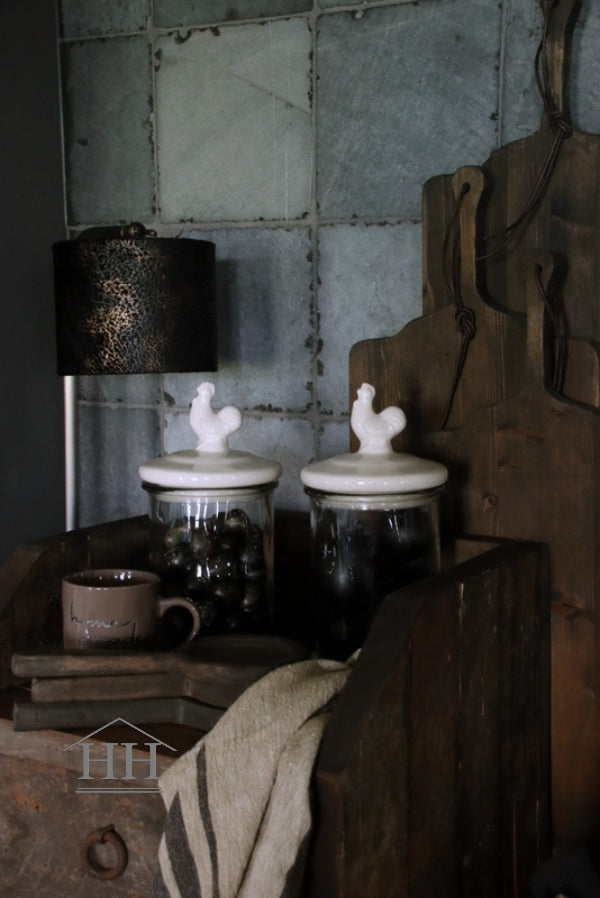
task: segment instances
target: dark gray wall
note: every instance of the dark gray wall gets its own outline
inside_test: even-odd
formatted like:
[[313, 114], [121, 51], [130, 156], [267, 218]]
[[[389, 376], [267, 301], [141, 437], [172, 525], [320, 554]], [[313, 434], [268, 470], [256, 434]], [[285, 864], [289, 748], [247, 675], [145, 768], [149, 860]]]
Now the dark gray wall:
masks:
[[65, 236], [62, 176], [56, 18], [54, 4], [48, 0], [3, 0], [0, 34], [0, 352], [0, 565], [18, 544], [64, 530], [64, 488], [62, 434], [62, 380], [56, 375], [51, 244]]

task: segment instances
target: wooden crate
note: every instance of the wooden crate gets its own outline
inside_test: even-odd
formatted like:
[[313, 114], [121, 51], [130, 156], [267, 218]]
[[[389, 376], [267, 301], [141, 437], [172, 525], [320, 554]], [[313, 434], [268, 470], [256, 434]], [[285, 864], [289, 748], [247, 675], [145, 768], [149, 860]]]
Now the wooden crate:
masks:
[[[315, 829], [309, 854], [304, 898], [464, 898], [517, 898], [523, 882], [549, 850], [548, 781], [548, 570], [546, 549], [535, 543], [456, 542], [447, 547], [444, 573], [404, 589], [385, 599], [346, 687], [333, 710], [315, 770]], [[68, 534], [20, 548], [1, 573], [4, 689], [0, 725], [0, 771], [7, 788], [0, 815], [0, 878], [7, 894], [53, 898], [69, 894], [136, 896], [151, 893], [164, 812], [160, 796], [76, 795], [78, 760], [62, 749], [82, 733], [40, 730], [14, 733], [10, 719], [10, 702], [17, 684], [10, 682], [9, 653], [31, 642], [46, 643], [53, 598], [62, 573], [82, 565], [144, 563], [147, 528], [145, 519], [132, 519]], [[307, 520], [284, 515], [278, 525], [280, 587], [290, 603], [285, 625], [290, 628], [306, 597], [306, 554]], [[82, 843], [87, 834], [112, 822], [128, 844], [130, 862], [123, 875], [108, 884], [92, 878], [81, 860]], [[158, 727], [147, 721], [153, 735], [184, 751], [200, 734], [184, 727]], [[160, 755], [160, 765], [170, 764], [174, 755]]]

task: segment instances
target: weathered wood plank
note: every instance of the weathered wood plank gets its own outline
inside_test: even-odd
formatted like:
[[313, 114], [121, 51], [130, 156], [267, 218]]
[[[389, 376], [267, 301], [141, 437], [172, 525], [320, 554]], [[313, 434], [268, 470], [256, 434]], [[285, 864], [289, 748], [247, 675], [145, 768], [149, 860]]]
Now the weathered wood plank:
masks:
[[542, 546], [510, 543], [488, 551], [451, 571], [396, 592], [384, 601], [346, 687], [337, 702], [323, 740], [316, 770], [318, 822], [310, 857], [309, 894], [340, 898], [421, 898], [425, 894], [501, 898], [521, 895], [524, 882], [550, 847], [549, 794], [547, 784], [549, 765], [549, 635], [548, 554]]

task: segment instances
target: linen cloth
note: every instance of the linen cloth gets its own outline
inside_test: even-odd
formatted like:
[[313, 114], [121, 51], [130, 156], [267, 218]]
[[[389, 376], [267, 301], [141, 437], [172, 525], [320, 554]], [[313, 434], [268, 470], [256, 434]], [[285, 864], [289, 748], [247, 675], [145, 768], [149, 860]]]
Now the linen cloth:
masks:
[[310, 784], [314, 762], [329, 713], [329, 705], [345, 684], [355, 655], [347, 663], [315, 658], [277, 668], [249, 687], [225, 713], [212, 730], [162, 774], [159, 780], [168, 814], [159, 849], [159, 872], [155, 884], [156, 898], [294, 898], [299, 893], [311, 827]]

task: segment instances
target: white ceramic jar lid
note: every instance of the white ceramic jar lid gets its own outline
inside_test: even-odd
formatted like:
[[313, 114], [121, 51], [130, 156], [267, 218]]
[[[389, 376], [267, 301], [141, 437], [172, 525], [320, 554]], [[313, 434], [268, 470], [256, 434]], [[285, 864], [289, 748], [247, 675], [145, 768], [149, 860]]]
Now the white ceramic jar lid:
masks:
[[440, 463], [408, 454], [394, 452], [391, 443], [393, 438], [405, 428], [406, 418], [402, 409], [391, 406], [378, 413], [374, 412], [372, 406], [375, 390], [373, 386], [364, 383], [357, 391], [357, 398], [353, 404], [351, 419], [352, 430], [360, 441], [358, 452], [344, 454], [310, 464], [301, 471], [301, 480], [306, 487], [320, 491], [340, 494], [363, 495], [398, 493], [414, 493], [438, 488], [446, 482], [448, 474], [446, 467]]
[[238, 409], [232, 406], [226, 406], [217, 411], [212, 410], [211, 403], [215, 390], [213, 383], [204, 382], [197, 389], [198, 394], [191, 404], [190, 423], [199, 440], [196, 449], [179, 451], [140, 465], [138, 472], [143, 482], [156, 486], [175, 489], [212, 489], [257, 486], [273, 482], [281, 476], [282, 468], [276, 461], [265, 459], [242, 451], [231, 449], [228, 444], [228, 436], [241, 428], [242, 416]]

